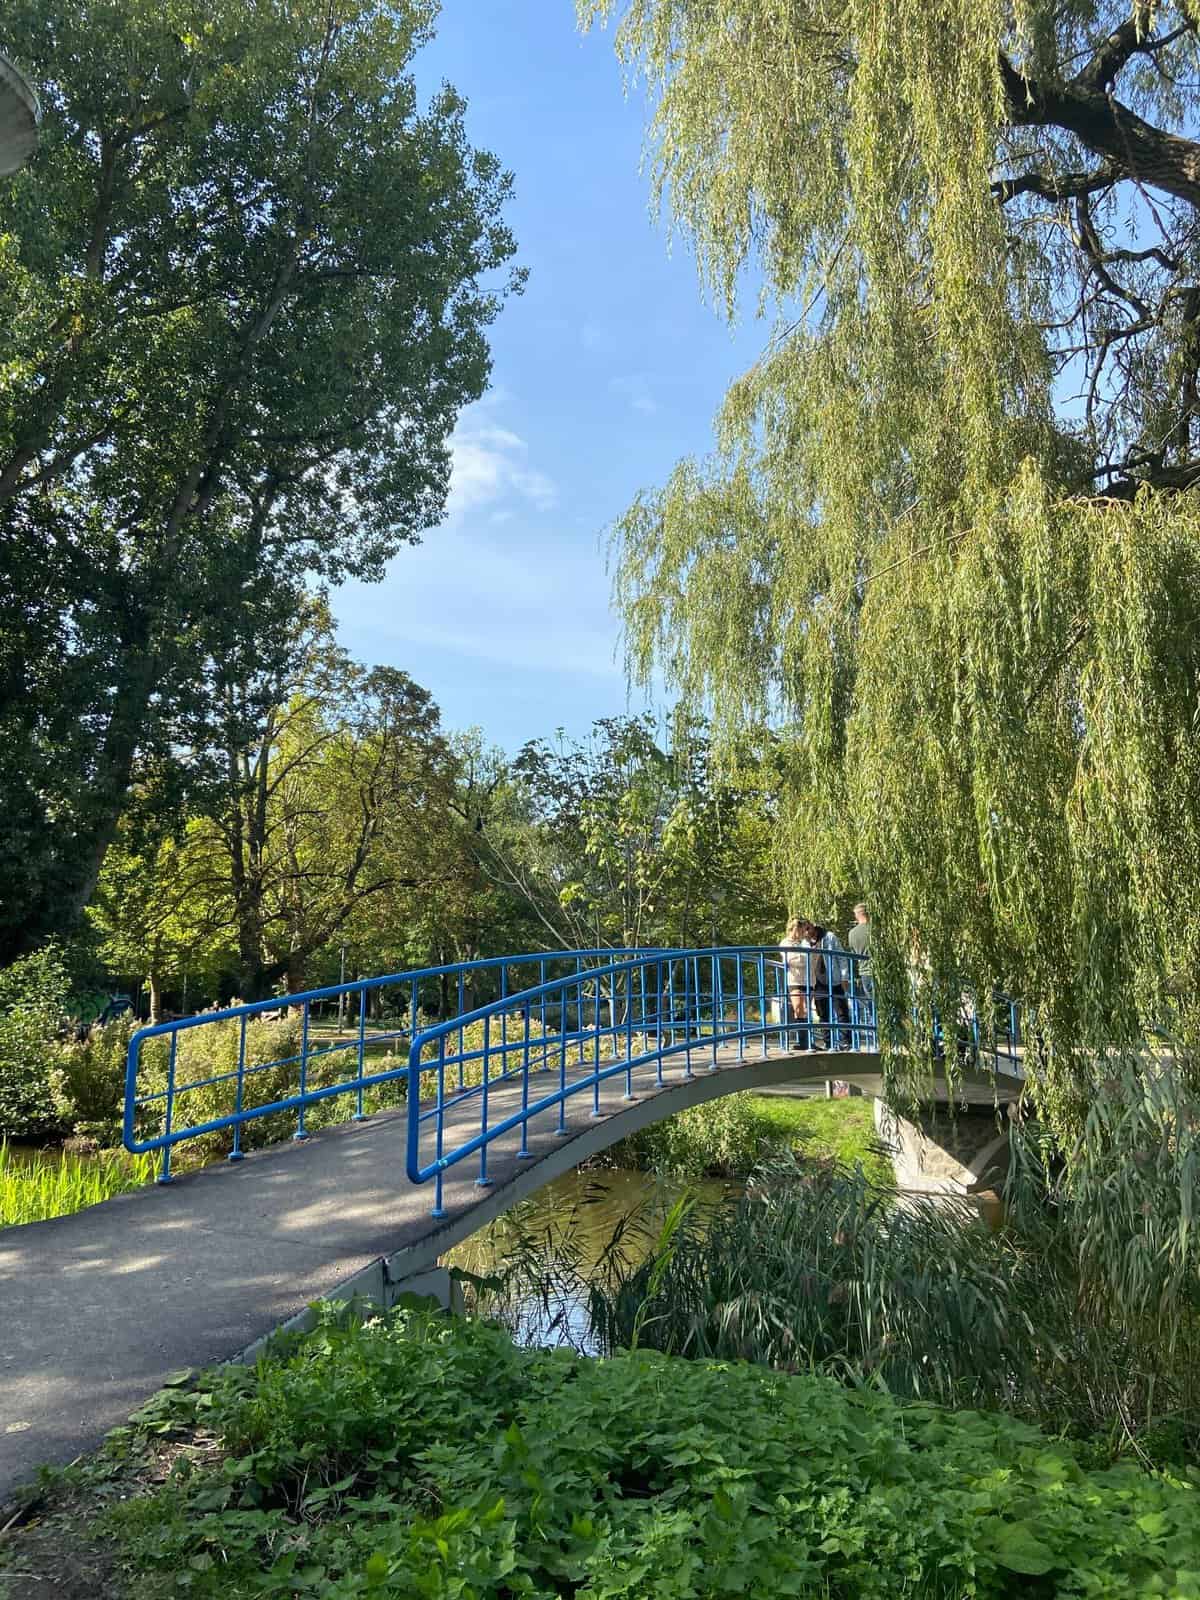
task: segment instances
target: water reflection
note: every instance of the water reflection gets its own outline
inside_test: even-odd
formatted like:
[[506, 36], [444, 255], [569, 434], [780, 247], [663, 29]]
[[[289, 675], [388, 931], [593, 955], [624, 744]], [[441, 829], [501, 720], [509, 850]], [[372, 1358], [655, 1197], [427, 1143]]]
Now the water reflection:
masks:
[[[586, 1302], [580, 1284], [606, 1281], [611, 1273], [637, 1266], [649, 1256], [671, 1207], [686, 1190], [696, 1195], [701, 1206], [713, 1206], [738, 1188], [713, 1179], [689, 1183], [632, 1170], [571, 1171], [557, 1179], [449, 1252], [443, 1262], [495, 1283], [493, 1293], [483, 1292], [482, 1308], [490, 1314], [501, 1314], [519, 1342], [543, 1345], [568, 1345], [591, 1354], [598, 1353], [591, 1335]], [[556, 1262], [570, 1271], [555, 1271]]]

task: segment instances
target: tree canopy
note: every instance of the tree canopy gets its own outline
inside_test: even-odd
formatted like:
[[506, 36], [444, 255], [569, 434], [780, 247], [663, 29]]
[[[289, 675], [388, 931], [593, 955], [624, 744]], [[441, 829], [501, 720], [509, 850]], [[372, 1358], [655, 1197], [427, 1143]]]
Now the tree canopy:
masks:
[[285, 671], [292, 643], [287, 625], [305, 584], [380, 573], [382, 561], [442, 518], [448, 481], [447, 439], [461, 406], [482, 394], [490, 365], [485, 333], [509, 288], [514, 243], [502, 219], [511, 181], [496, 159], [468, 144], [462, 101], [448, 85], [422, 109], [408, 66], [434, 24], [436, 0], [308, 0], [247, 6], [227, 0], [197, 10], [181, 0], [88, 0], [65, 9], [46, 0], [17, 0], [5, 10], [5, 42], [37, 84], [45, 113], [40, 154], [26, 171], [0, 184], [0, 530], [7, 594], [0, 630], [0, 960], [74, 919], [91, 893], [132, 781], [168, 801], [221, 769], [227, 687]]
[[1031, 1001], [1060, 1067], [1077, 1046], [1135, 1038], [1194, 988], [1200, 968], [1200, 637], [1194, 608], [1199, 579], [1200, 144], [1193, 139], [1200, 98], [1199, 5], [1095, 0], [899, 0], [885, 8], [864, 0], [580, 0], [585, 24], [618, 14], [618, 53], [649, 92], [649, 158], [655, 197], [695, 249], [704, 282], [731, 311], [756, 276], [775, 330], [760, 360], [728, 392], [710, 460], [680, 462], [663, 489], [642, 494], [617, 527], [618, 587], [635, 675], [660, 665], [690, 701], [710, 703], [719, 733], [768, 717], [788, 723], [789, 778], [781, 822], [795, 898], [811, 904], [846, 890], [872, 901], [880, 988], [898, 1003], [914, 936], [947, 994], [1003, 984]]

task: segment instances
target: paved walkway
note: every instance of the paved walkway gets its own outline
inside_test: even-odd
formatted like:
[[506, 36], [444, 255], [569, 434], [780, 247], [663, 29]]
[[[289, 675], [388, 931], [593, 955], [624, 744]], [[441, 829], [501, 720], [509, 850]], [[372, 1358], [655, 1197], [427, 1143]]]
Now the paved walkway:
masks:
[[[772, 1055], [739, 1062], [733, 1049], [720, 1051], [720, 1071], [705, 1072], [712, 1052], [696, 1047], [692, 1080], [673, 1062], [664, 1088], [655, 1088], [652, 1067], [634, 1070], [635, 1103], [623, 1102], [624, 1076], [615, 1077], [601, 1091], [602, 1121], [592, 1120], [590, 1089], [570, 1104], [568, 1138], [555, 1136], [556, 1112], [546, 1112], [530, 1126], [531, 1161], [518, 1163], [516, 1132], [489, 1149], [490, 1189], [476, 1188], [477, 1159], [464, 1161], [446, 1176], [444, 1221], [432, 1220], [433, 1185], [412, 1186], [405, 1176], [406, 1112], [400, 1110], [323, 1130], [301, 1144], [289, 1143], [250, 1155], [240, 1164], [221, 1163], [53, 1221], [0, 1230], [0, 1503], [43, 1462], [65, 1463], [100, 1440], [177, 1370], [228, 1359], [380, 1257], [399, 1257], [403, 1276], [432, 1265], [443, 1252], [551, 1178], [638, 1128], [691, 1104], [739, 1089], [837, 1076], [879, 1093], [878, 1057], [870, 1055]], [[448, 1148], [478, 1130], [478, 1100], [453, 1108], [446, 1118]], [[493, 1091], [489, 1121], [500, 1121], [508, 1101], [518, 1102], [519, 1088]], [[972, 1099], [991, 1099], [991, 1081], [980, 1078], [967, 1090]]]

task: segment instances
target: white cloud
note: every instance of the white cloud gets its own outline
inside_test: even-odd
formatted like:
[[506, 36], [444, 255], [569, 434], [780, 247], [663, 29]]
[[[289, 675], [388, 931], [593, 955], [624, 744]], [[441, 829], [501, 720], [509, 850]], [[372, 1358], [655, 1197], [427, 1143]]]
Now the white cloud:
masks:
[[[348, 643], [373, 658], [402, 661], [421, 678], [421, 647], [491, 666], [577, 674], [618, 685], [622, 674], [614, 657], [618, 627], [609, 609], [609, 582], [592, 527], [575, 532], [575, 518], [545, 518], [560, 502], [555, 480], [530, 460], [530, 448], [520, 435], [502, 423], [505, 405], [493, 394], [461, 418], [451, 441], [452, 473], [446, 516], [441, 527], [428, 533], [421, 544], [396, 556], [382, 585], [346, 584], [335, 603]], [[483, 679], [500, 684], [503, 676], [484, 672]]]
[[515, 431], [472, 417], [461, 419], [451, 439], [452, 471], [446, 521], [458, 525], [470, 512], [512, 501], [522, 502], [540, 512], [552, 509], [558, 502], [557, 486], [546, 473], [528, 464], [528, 445]]

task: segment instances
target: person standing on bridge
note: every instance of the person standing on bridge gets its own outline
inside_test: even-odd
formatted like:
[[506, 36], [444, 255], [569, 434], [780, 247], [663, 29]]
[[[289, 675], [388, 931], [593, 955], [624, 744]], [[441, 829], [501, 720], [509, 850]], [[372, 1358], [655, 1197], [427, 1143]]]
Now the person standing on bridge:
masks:
[[807, 932], [808, 924], [793, 915], [779, 941], [783, 959], [789, 1014], [791, 1024], [804, 1023], [803, 1027], [793, 1032], [793, 1043], [806, 1050], [810, 1048], [810, 1031], [808, 1025], [811, 1015], [813, 981], [811, 944]]
[[869, 963], [870, 949], [870, 920], [867, 904], [860, 902], [853, 907], [854, 922], [847, 934], [847, 947], [857, 959], [852, 964], [850, 992], [853, 998], [857, 1022], [869, 1027], [873, 1020], [871, 1013], [871, 1004], [873, 997], [873, 986]]
[[[819, 1020], [830, 1028], [824, 1041], [818, 1043], [818, 1048], [848, 1050], [852, 1047], [849, 1028], [850, 1016], [847, 992], [850, 963], [835, 932], [820, 925], [808, 924], [808, 936], [814, 948], [820, 952], [814, 977], [814, 996]], [[846, 1025], [839, 1029], [832, 1026], [835, 1021]]]

